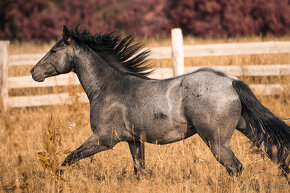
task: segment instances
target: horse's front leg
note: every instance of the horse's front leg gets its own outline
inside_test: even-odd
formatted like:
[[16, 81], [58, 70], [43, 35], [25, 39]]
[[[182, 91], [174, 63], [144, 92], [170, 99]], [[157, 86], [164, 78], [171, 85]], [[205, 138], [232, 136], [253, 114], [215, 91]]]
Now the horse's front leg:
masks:
[[128, 142], [129, 146], [132, 156], [134, 164], [134, 173], [136, 174], [143, 169], [145, 169], [145, 149], [144, 142]]
[[102, 141], [107, 141], [102, 138], [98, 137], [94, 132], [81, 146], [69, 154], [64, 161], [61, 166], [69, 166], [78, 161], [81, 159], [88, 157], [97, 153], [103, 151], [113, 148], [112, 143], [109, 145], [104, 144], [106, 143], [102, 143]]

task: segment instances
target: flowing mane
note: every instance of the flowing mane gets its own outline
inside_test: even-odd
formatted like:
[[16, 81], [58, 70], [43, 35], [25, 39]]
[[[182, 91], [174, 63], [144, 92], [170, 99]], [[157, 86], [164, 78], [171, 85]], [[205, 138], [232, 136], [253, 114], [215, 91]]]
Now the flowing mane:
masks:
[[131, 34], [122, 39], [120, 35], [118, 35], [114, 32], [109, 33], [101, 35], [100, 34], [92, 35], [88, 30], [84, 30], [79, 33], [78, 26], [77, 26], [63, 34], [63, 39], [65, 42], [70, 38], [76, 40], [80, 44], [84, 44], [91, 48], [93, 51], [106, 54], [113, 55], [120, 63], [119, 68], [117, 67], [118, 70], [122, 70], [136, 75], [145, 78], [149, 79], [148, 75], [154, 71], [151, 68], [152, 65], [149, 63], [148, 65], [148, 56], [150, 52], [149, 50], [143, 50], [144, 47], [143, 44], [135, 42], [135, 36]]

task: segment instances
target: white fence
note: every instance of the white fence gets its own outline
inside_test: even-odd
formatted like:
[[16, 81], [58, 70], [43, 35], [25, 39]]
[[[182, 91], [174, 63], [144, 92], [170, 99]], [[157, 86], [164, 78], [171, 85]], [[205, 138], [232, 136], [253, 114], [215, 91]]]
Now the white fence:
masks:
[[[183, 61], [183, 57], [216, 56], [236, 55], [265, 54], [290, 53], [290, 42], [271, 42], [222, 44], [202, 45], [197, 45], [183, 46], [182, 39], [182, 34], [180, 29], [172, 29], [172, 47], [160, 47], [151, 49], [152, 53], [150, 56], [151, 59], [164, 59], [173, 58], [174, 68], [158, 68], [150, 77], [157, 78], [166, 78], [185, 73], [191, 72], [199, 68], [201, 66], [188, 67], [184, 68]], [[0, 41], [0, 83], [2, 103], [5, 110], [10, 107], [19, 107], [38, 106], [49, 105], [68, 104], [73, 103], [73, 100], [68, 93], [33, 96], [8, 96], [8, 89], [39, 87], [47, 87], [73, 85], [78, 85], [79, 81], [75, 75], [71, 73], [46, 79], [45, 82], [39, 83], [32, 80], [31, 76], [8, 77], [8, 66], [34, 65], [41, 59], [44, 54], [22, 55], [12, 55], [8, 56], [8, 50], [9, 42], [5, 41]], [[235, 76], [271, 76], [290, 75], [290, 64], [274, 64], [272, 65], [257, 65], [235, 66], [214, 66], [214, 68], [224, 71]], [[252, 84], [250, 86], [254, 93], [258, 95], [278, 95], [285, 91], [284, 86], [279, 84]], [[78, 93], [78, 102], [88, 102], [87, 98], [84, 93]]]

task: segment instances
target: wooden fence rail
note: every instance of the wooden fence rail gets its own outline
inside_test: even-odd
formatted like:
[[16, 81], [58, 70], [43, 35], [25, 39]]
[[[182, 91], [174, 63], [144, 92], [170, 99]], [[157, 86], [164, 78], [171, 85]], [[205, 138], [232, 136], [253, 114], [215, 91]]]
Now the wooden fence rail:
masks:
[[[48, 105], [71, 104], [76, 100], [79, 102], [88, 102], [87, 98], [83, 92], [72, 98], [68, 93], [31, 96], [8, 96], [8, 89], [28, 88], [37, 87], [48, 87], [72, 85], [78, 85], [79, 82], [76, 76], [72, 73], [49, 78], [44, 81], [46, 82], [39, 83], [32, 80], [31, 76], [8, 77], [8, 66], [35, 65], [45, 54], [37, 54], [15, 55], [8, 56], [8, 48], [9, 42], [5, 41], [0, 41], [0, 83], [2, 102], [4, 109], [11, 107], [16, 107], [39, 106]], [[168, 78], [173, 76], [191, 72], [202, 66], [186, 67], [184, 69], [183, 61], [183, 57], [217, 56], [234, 55], [267, 54], [290, 53], [290, 42], [270, 42], [248, 43], [244, 43], [216, 44], [183, 46], [182, 39], [182, 34], [180, 29], [172, 29], [172, 47], [164, 47], [152, 48], [150, 58], [153, 59], [164, 59], [173, 58], [174, 68], [159, 68], [150, 76], [153, 78]], [[236, 66], [215, 66], [213, 67], [235, 76], [271, 76], [290, 75], [290, 64], [274, 64], [272, 65], [258, 65]], [[254, 93], [258, 95], [276, 95], [285, 92], [285, 86], [278, 84], [252, 84], [250, 86]]]

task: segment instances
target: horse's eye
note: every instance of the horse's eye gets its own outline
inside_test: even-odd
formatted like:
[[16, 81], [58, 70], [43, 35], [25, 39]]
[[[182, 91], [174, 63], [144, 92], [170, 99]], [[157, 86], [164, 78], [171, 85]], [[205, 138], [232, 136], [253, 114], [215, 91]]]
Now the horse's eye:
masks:
[[51, 50], [52, 55], [54, 53], [56, 53], [56, 50]]

